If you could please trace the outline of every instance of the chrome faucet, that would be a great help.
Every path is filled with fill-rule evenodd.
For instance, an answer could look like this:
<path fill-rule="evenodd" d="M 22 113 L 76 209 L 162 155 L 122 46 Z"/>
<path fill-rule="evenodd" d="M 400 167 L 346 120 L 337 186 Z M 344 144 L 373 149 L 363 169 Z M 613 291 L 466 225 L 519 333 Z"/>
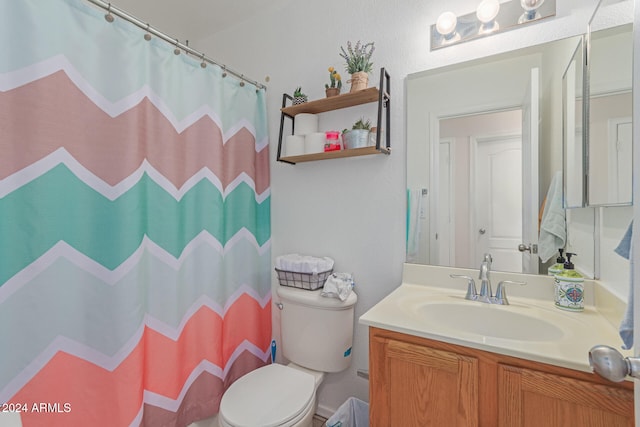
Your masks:
<path fill-rule="evenodd" d="M 508 301 L 505 289 L 506 284 L 526 285 L 526 282 L 513 281 L 509 280 L 504 280 L 499 282 L 495 295 L 492 299 L 492 304 L 505 305 L 509 305 L 509 301 Z"/>
<path fill-rule="evenodd" d="M 478 296 L 477 291 L 475 284 L 475 282 L 473 278 L 469 276 L 463 275 L 454 274 L 450 274 L 451 279 L 452 278 L 462 278 L 467 280 L 468 281 L 468 285 L 467 292 L 465 296 L 465 299 L 474 301 L 477 300 Z"/>
<path fill-rule="evenodd" d="M 500 281 L 497 288 L 495 296 L 493 294 L 490 279 L 490 274 L 492 259 L 490 254 L 486 253 L 480 268 L 479 279 L 481 282 L 481 286 L 480 293 L 477 292 L 474 279 L 472 277 L 464 275 L 451 274 L 450 277 L 455 278 L 464 278 L 469 282 L 465 299 L 475 301 L 479 301 L 485 303 L 501 305 L 509 305 L 504 285 L 511 284 L 525 285 L 527 282 L 522 282 L 507 280 Z"/>
<path fill-rule="evenodd" d="M 478 300 L 482 302 L 486 302 L 490 303 L 493 296 L 491 284 L 490 279 L 490 273 L 492 258 L 489 253 L 485 253 L 484 258 L 480 267 L 479 278 L 481 282 L 480 294 L 478 296 Z"/>

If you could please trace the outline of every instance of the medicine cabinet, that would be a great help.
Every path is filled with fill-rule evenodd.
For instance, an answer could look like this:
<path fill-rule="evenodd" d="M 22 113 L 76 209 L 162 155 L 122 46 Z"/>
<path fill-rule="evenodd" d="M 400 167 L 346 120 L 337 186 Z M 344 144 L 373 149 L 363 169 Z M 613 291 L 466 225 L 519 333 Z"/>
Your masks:
<path fill-rule="evenodd" d="M 606 206 L 624 206 L 632 204 L 633 145 L 632 140 L 632 119 L 633 29 L 630 21 L 633 15 L 633 2 L 628 0 L 622 1 L 601 0 L 589 24 L 587 33 L 581 39 L 563 75 L 563 172 L 565 208 L 572 208 Z M 610 25 L 611 17 L 618 15 L 628 22 L 618 25 Z"/>

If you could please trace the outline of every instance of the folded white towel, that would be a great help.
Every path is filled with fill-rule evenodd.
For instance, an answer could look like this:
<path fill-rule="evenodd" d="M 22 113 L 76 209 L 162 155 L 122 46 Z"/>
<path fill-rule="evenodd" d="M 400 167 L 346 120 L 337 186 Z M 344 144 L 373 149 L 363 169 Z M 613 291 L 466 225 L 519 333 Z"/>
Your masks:
<path fill-rule="evenodd" d="M 276 259 L 276 269 L 300 273 L 315 274 L 327 271 L 333 269 L 334 260 L 328 257 L 321 257 L 323 258 L 296 254 L 279 255 Z"/>
<path fill-rule="evenodd" d="M 566 241 L 566 221 L 565 210 L 563 205 L 562 172 L 559 171 L 555 173 L 547 193 L 540 229 L 538 245 L 539 249 L 539 257 L 544 262 L 548 261 L 557 253 L 558 249 L 564 248 Z"/>

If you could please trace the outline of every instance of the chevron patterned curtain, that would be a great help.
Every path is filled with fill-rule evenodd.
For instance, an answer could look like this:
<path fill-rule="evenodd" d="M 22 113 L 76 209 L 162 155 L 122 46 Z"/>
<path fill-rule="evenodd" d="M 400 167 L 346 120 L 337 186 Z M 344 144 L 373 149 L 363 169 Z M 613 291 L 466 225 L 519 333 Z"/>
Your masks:
<path fill-rule="evenodd" d="M 270 198 L 268 138 L 264 90 L 244 85 L 215 66 L 202 68 L 199 61 L 184 54 L 174 55 L 174 47 L 158 39 L 145 40 L 144 31 L 118 18 L 112 23 L 104 19 L 105 12 L 81 0 L 0 0 L 0 97 L 0 403 L 5 411 L 20 411 L 24 426 L 104 427 L 133 426 L 184 426 L 217 413 L 222 393 L 236 378 L 268 362 L 271 336 Z"/>

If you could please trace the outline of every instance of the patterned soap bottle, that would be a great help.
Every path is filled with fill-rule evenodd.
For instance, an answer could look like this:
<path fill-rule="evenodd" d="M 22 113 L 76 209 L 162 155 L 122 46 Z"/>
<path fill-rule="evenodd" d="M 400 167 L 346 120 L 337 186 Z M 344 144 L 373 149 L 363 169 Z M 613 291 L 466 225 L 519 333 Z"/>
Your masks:
<path fill-rule="evenodd" d="M 574 265 L 571 261 L 571 257 L 577 255 L 573 253 L 566 253 L 567 260 L 564 265 L 564 270 L 555 275 L 555 304 L 558 308 L 571 311 L 580 311 L 584 310 L 584 277 L 574 269 Z"/>

